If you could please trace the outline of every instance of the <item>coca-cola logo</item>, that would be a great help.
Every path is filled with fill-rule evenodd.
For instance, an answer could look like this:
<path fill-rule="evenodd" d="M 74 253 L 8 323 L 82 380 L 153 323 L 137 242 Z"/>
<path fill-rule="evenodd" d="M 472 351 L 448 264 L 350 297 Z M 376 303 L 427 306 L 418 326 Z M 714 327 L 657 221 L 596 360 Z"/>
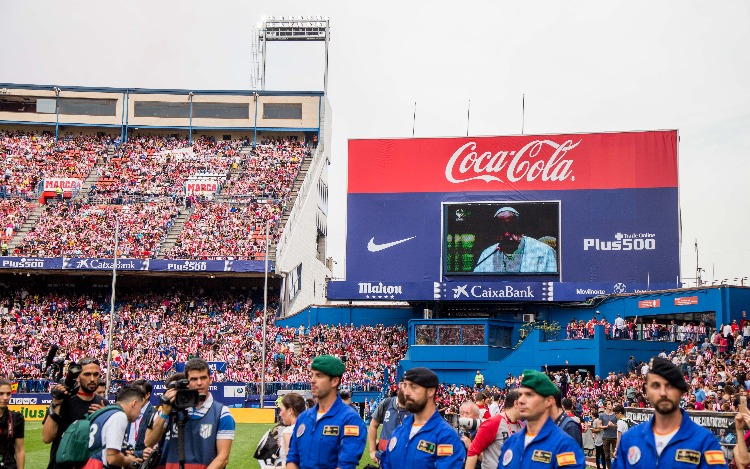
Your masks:
<path fill-rule="evenodd" d="M 508 182 L 516 182 L 524 180 L 530 182 L 537 180 L 558 182 L 568 180 L 575 181 L 575 177 L 572 173 L 573 160 L 566 158 L 567 153 L 578 146 L 582 140 L 575 142 L 568 140 L 561 144 L 551 140 L 535 140 L 528 143 L 518 151 L 476 152 L 477 142 L 467 142 L 456 150 L 447 163 L 445 171 L 446 179 L 452 183 L 461 183 L 476 180 L 482 180 L 488 183 L 495 181 L 503 183 Z"/>

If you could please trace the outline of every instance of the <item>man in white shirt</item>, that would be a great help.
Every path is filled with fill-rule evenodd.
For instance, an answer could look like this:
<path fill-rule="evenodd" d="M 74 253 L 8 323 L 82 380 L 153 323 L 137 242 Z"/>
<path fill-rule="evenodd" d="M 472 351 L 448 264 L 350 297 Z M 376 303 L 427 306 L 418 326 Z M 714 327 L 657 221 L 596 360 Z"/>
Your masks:
<path fill-rule="evenodd" d="M 91 455 L 85 467 L 101 467 L 105 468 L 126 467 L 134 467 L 143 460 L 131 454 L 122 453 L 122 449 L 125 438 L 125 433 L 130 422 L 134 422 L 141 413 L 141 409 L 145 401 L 145 397 L 142 390 L 136 387 L 124 387 L 118 393 L 116 404 L 120 409 L 113 406 L 96 417 L 91 424 L 92 431 L 89 440 L 89 451 L 100 449 Z M 151 450 L 146 448 L 142 456 L 148 458 Z"/>
<path fill-rule="evenodd" d="M 625 322 L 623 318 L 618 314 L 614 322 L 615 330 L 614 328 L 613 335 L 617 338 L 621 338 L 622 336 L 622 332 L 625 327 Z"/>
<path fill-rule="evenodd" d="M 629 426 L 627 422 L 624 407 L 619 404 L 614 406 L 613 410 L 617 418 L 617 433 L 616 448 L 618 448 L 622 434 L 628 430 Z M 617 451 L 615 448 L 615 455 Z"/>
<path fill-rule="evenodd" d="M 489 411 L 491 416 L 493 416 L 497 415 L 501 412 L 500 407 L 498 403 L 499 398 L 499 394 L 493 394 L 492 398 L 492 402 L 489 407 Z"/>

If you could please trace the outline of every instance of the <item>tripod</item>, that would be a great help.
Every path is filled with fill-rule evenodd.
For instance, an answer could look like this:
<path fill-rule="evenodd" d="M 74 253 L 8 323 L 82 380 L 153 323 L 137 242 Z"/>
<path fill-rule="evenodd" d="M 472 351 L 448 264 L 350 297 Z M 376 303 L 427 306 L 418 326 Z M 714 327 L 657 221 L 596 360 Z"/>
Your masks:
<path fill-rule="evenodd" d="M 185 469 L 185 464 L 186 460 L 185 451 L 184 430 L 187 422 L 188 416 L 187 409 L 179 409 L 176 413 L 176 417 L 178 432 L 177 436 L 178 442 L 178 455 L 179 469 Z"/>

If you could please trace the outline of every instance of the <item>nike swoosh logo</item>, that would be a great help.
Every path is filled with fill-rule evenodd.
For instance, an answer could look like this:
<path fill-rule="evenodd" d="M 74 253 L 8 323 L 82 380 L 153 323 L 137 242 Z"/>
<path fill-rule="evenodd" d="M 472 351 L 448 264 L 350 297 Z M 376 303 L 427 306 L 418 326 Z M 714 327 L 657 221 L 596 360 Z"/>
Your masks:
<path fill-rule="evenodd" d="M 374 237 L 369 240 L 367 247 L 368 251 L 373 252 L 378 252 L 389 248 L 405 242 L 415 238 L 416 236 L 411 237 L 407 238 L 388 243 L 382 244 L 376 244 L 374 241 Z"/>

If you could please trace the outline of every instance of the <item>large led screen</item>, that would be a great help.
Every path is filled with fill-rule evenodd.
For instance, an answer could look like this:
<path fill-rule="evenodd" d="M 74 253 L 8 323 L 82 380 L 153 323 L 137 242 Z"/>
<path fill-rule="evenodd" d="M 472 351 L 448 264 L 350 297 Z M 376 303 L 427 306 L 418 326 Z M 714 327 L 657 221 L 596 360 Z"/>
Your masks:
<path fill-rule="evenodd" d="M 444 235 L 443 254 L 445 275 L 467 274 L 478 275 L 555 274 L 559 273 L 560 203 L 556 201 L 548 202 L 533 202 L 501 201 L 476 203 L 448 203 L 443 205 Z"/>

